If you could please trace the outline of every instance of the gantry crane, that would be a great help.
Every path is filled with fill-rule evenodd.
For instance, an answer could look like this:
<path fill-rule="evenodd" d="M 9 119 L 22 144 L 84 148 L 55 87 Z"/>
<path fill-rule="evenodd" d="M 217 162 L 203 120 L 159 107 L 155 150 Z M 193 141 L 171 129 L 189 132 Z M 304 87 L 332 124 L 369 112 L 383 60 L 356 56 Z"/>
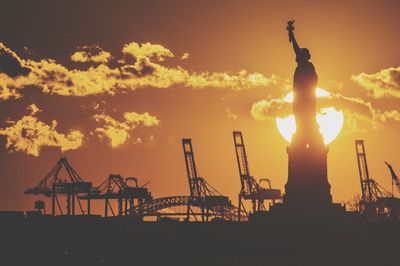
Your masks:
<path fill-rule="evenodd" d="M 170 196 L 154 199 L 150 201 L 145 201 L 143 204 L 137 205 L 133 208 L 130 208 L 130 212 L 137 214 L 142 217 L 156 216 L 158 219 L 162 219 L 166 217 L 176 216 L 186 216 L 186 220 L 188 221 L 192 218 L 197 221 L 200 216 L 202 221 L 208 221 L 211 216 L 216 220 L 220 220 L 220 219 L 232 221 L 237 220 L 238 212 L 237 207 L 231 204 L 228 197 L 222 195 L 203 178 L 198 175 L 191 139 L 182 139 L 182 141 L 184 156 L 189 188 L 189 196 Z M 187 209 L 183 212 L 171 210 L 175 207 L 184 207 Z M 248 219 L 247 214 L 242 211 L 240 217 L 244 220 Z M 168 210 L 168 212 L 160 212 L 164 210 Z"/>
<path fill-rule="evenodd" d="M 360 212 L 368 218 L 375 218 L 380 216 L 384 217 L 388 217 L 392 219 L 398 219 L 399 215 L 400 205 L 400 199 L 393 197 L 393 195 L 387 191 L 374 180 L 370 177 L 368 167 L 365 148 L 363 140 L 356 140 L 355 142 L 357 159 L 362 193 L 360 203 Z"/>
<path fill-rule="evenodd" d="M 220 212 L 221 218 L 223 218 L 224 214 L 224 207 L 231 205 L 227 196 L 224 196 L 215 189 L 209 184 L 208 184 L 204 178 L 198 176 L 195 161 L 191 139 L 182 139 L 183 148 L 189 186 L 190 194 L 188 203 L 187 208 L 187 221 L 192 216 L 196 219 L 195 213 L 192 209 L 193 206 L 201 208 L 201 215 L 202 221 L 208 221 L 210 211 L 214 212 Z"/>
<path fill-rule="evenodd" d="M 152 198 L 151 194 L 145 186 L 149 183 L 139 186 L 137 178 L 133 177 L 129 177 L 125 178 L 118 174 L 110 174 L 108 178 L 95 189 L 94 192 L 89 193 L 80 198 L 87 199 L 104 199 L 104 216 L 108 217 L 109 210 L 111 212 L 112 216 L 116 216 L 111 204 L 110 200 L 117 200 L 118 207 L 118 211 L 117 215 L 119 216 L 131 214 L 136 215 L 141 215 L 138 213 L 132 213 L 133 210 L 137 210 L 140 211 L 140 208 L 135 208 L 136 206 L 140 206 L 146 201 L 150 201 Z M 135 199 L 138 202 L 135 205 Z"/>
<path fill-rule="evenodd" d="M 245 145 L 243 140 L 243 136 L 241 131 L 234 131 L 233 134 L 235 148 L 238 166 L 241 185 L 241 189 L 239 194 L 238 213 L 238 219 L 240 222 L 240 214 L 243 209 L 247 213 L 243 200 L 250 200 L 252 204 L 252 209 L 253 213 L 262 211 L 266 211 L 264 204 L 264 200 L 271 200 L 274 204 L 275 200 L 277 200 L 282 198 L 280 189 L 271 189 L 270 179 L 260 179 L 259 183 L 250 173 Z M 268 188 L 262 187 L 262 182 L 266 181 L 269 186 Z"/>
<path fill-rule="evenodd" d="M 80 195 L 89 193 L 93 190 L 91 182 L 85 182 L 79 175 L 70 165 L 65 157 L 61 157 L 58 161 L 55 167 L 33 188 L 28 189 L 24 192 L 25 194 L 42 195 L 52 198 L 51 204 L 52 212 L 52 216 L 56 215 L 56 204 L 61 215 L 64 214 L 59 200 L 59 196 L 66 196 L 66 215 L 75 215 L 75 202 L 78 203 L 81 213 L 85 214 L 83 207 L 80 200 Z M 61 179 L 60 174 L 63 168 L 67 174 L 67 179 Z M 90 214 L 90 198 L 88 198 L 87 203 L 86 214 Z"/>
<path fill-rule="evenodd" d="M 392 166 L 387 162 L 384 163 L 387 165 L 387 166 L 391 174 L 392 180 L 392 182 L 394 182 L 399 192 L 400 192 L 400 180 L 394 170 Z"/>

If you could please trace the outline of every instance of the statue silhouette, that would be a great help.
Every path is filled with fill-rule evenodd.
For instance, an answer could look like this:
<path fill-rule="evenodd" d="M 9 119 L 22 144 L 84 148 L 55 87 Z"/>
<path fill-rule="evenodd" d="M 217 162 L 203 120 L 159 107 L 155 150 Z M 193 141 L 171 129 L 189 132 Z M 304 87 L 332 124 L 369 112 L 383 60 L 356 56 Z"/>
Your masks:
<path fill-rule="evenodd" d="M 289 40 L 292 44 L 296 57 L 297 66 L 294 75 L 293 92 L 294 90 L 293 110 L 296 120 L 296 133 L 292 142 L 295 144 L 305 145 L 309 145 L 317 143 L 321 145 L 322 139 L 316 119 L 316 99 L 315 90 L 317 85 L 318 77 L 313 64 L 309 61 L 311 57 L 309 50 L 306 48 L 300 48 L 293 33 L 294 27 L 293 28 L 294 20 L 288 22 L 287 28 L 289 36 Z"/>
<path fill-rule="evenodd" d="M 294 96 L 293 103 L 293 111 L 296 121 L 296 131 L 293 137 L 290 145 L 287 149 L 288 157 L 288 180 L 285 186 L 284 204 L 293 210 L 299 211 L 312 210 L 328 210 L 332 204 L 332 198 L 330 194 L 330 185 L 327 178 L 327 159 L 328 147 L 324 144 L 322 136 L 319 131 L 319 127 L 316 120 L 316 96 L 315 92 L 318 79 L 317 74 L 313 65 L 310 61 L 311 56 L 308 49 L 299 47 L 293 32 L 294 28 L 293 25 L 294 21 L 289 21 L 287 28 L 289 35 L 289 42 L 293 43 L 293 48 L 296 55 L 297 66 L 294 74 L 293 91 Z"/>

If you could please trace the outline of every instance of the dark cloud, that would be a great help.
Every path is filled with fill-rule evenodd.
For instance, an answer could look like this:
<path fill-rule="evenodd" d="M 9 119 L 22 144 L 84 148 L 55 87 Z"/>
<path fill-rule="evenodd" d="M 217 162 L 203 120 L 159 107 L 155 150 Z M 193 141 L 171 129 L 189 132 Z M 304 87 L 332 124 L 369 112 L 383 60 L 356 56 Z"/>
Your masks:
<path fill-rule="evenodd" d="M 4 73 L 11 77 L 16 77 L 20 75 L 26 76 L 30 73 L 30 69 L 26 67 L 22 66 L 22 63 L 20 58 L 14 53 L 6 47 L 2 45 L 0 45 L 0 72 Z"/>

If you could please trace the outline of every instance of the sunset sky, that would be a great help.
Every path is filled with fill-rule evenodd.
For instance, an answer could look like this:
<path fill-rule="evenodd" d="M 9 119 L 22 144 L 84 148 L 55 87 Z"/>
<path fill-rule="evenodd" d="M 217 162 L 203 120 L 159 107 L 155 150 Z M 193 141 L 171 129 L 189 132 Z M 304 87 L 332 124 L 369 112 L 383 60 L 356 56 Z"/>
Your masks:
<path fill-rule="evenodd" d="M 192 138 L 199 174 L 236 204 L 240 186 L 232 135 L 233 130 L 242 130 L 248 154 L 251 174 L 258 178 L 270 178 L 274 188 L 284 189 L 287 178 L 287 143 L 277 129 L 274 118 L 289 115 L 291 106 L 282 99 L 292 90 L 292 78 L 296 65 L 293 50 L 288 41 L 286 22 L 295 18 L 295 34 L 300 46 L 308 48 L 319 78 L 318 86 L 331 94 L 320 100 L 319 105 L 333 107 L 344 114 L 344 126 L 338 137 L 329 145 L 328 175 L 334 202 L 345 202 L 360 191 L 354 140 L 364 138 L 371 177 L 391 191 L 391 177 L 383 161 L 389 161 L 400 175 L 400 102 L 399 1 L 200 1 L 2 1 L 0 39 L 0 210 L 31 210 L 36 197 L 24 195 L 24 190 L 37 184 L 55 164 L 60 156 L 66 156 L 73 167 L 84 179 L 98 185 L 111 173 L 138 177 L 141 184 L 150 181 L 148 186 L 154 197 L 189 194 L 181 142 L 181 138 Z"/>

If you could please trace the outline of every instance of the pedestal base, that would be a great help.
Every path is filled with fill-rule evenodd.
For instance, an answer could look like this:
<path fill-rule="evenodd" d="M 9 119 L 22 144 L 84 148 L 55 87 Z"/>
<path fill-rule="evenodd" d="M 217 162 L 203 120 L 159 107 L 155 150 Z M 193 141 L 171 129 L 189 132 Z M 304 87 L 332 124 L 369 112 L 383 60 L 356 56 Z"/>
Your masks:
<path fill-rule="evenodd" d="M 270 220 L 271 219 L 290 222 L 291 221 L 297 222 L 304 221 L 327 221 L 340 220 L 348 216 L 346 212 L 345 207 L 337 203 L 333 203 L 325 206 L 321 206 L 315 207 L 315 205 L 310 206 L 308 205 L 299 206 L 284 204 L 276 204 L 270 208 L 269 213 Z"/>
<path fill-rule="evenodd" d="M 327 178 L 327 158 L 328 148 L 322 144 L 317 146 L 301 145 L 294 145 L 287 148 L 288 158 L 288 181 L 285 187 L 284 204 L 286 206 L 293 209 L 307 209 L 314 210 L 328 208 L 332 203 L 332 197 L 330 193 L 330 185 Z"/>

